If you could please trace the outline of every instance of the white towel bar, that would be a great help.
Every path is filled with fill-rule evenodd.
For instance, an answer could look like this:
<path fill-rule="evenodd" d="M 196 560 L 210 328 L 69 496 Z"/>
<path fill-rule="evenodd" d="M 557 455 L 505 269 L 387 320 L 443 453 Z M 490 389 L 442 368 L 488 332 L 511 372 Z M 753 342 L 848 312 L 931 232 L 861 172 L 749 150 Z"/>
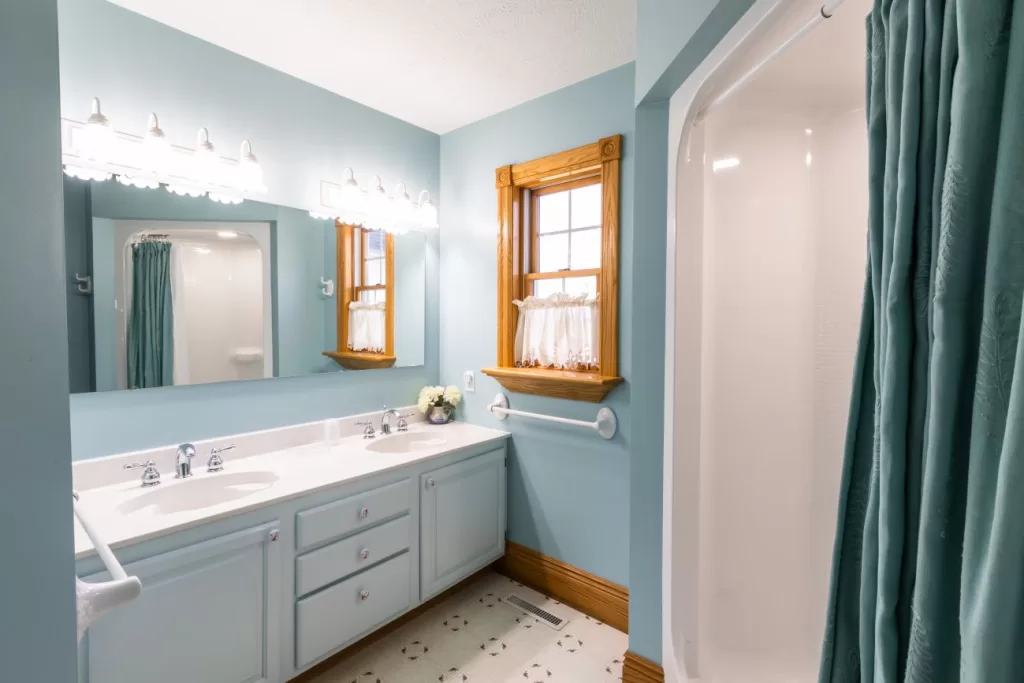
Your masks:
<path fill-rule="evenodd" d="M 76 577 L 78 636 L 79 642 L 85 632 L 94 621 L 107 612 L 138 597 L 141 593 L 141 582 L 136 576 L 129 577 L 108 546 L 99 535 L 79 506 L 79 495 L 73 491 L 73 510 L 75 516 L 90 539 L 96 551 L 112 578 L 112 581 L 96 584 L 84 582 Z"/>
<path fill-rule="evenodd" d="M 494 402 L 488 406 L 488 410 L 496 415 L 499 420 L 505 420 L 510 415 L 592 429 L 605 439 L 611 439 L 617 431 L 617 419 L 615 414 L 609 407 L 602 407 L 598 412 L 597 417 L 594 422 L 559 417 L 510 409 L 507 395 L 499 393 L 495 398 Z"/>

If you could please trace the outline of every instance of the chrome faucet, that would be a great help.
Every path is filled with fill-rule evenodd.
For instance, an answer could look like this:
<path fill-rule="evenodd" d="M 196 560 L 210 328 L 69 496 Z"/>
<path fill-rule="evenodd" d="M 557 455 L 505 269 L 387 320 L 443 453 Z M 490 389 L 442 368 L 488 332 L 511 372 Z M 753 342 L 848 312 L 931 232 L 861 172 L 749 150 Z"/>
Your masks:
<path fill-rule="evenodd" d="M 180 479 L 192 476 L 191 465 L 191 459 L 196 456 L 196 450 L 193 444 L 189 443 L 184 443 L 177 448 L 175 459 L 176 473 L 175 477 Z"/>
<path fill-rule="evenodd" d="M 385 404 L 384 408 L 384 412 L 382 416 L 380 430 L 383 435 L 389 435 L 391 432 L 390 418 L 393 416 L 399 419 L 400 423 L 404 418 L 396 409 L 389 409 Z"/>

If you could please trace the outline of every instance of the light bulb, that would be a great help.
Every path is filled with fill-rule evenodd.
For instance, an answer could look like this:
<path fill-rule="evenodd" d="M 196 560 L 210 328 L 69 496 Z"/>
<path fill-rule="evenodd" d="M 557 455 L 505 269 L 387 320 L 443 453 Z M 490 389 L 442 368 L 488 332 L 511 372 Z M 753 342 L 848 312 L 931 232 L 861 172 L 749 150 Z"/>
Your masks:
<path fill-rule="evenodd" d="M 417 210 L 419 222 L 422 227 L 434 229 L 438 227 L 438 214 L 436 206 L 432 202 L 428 191 L 424 190 L 419 194 L 419 205 Z"/>
<path fill-rule="evenodd" d="M 160 127 L 156 113 L 151 113 L 148 122 L 148 129 L 142 141 L 140 167 L 157 175 L 165 175 L 172 171 L 172 149 L 169 141 Z"/>
<path fill-rule="evenodd" d="M 389 230 L 393 224 L 392 210 L 391 203 L 384 190 L 379 176 L 374 176 L 375 187 L 369 193 L 367 199 L 367 225 L 372 229 L 382 229 Z"/>
<path fill-rule="evenodd" d="M 396 228 L 403 230 L 407 230 L 414 223 L 415 215 L 415 209 L 403 183 L 399 183 L 396 187 L 393 202 L 393 222 Z"/>
<path fill-rule="evenodd" d="M 81 151 L 84 158 L 100 163 L 107 163 L 112 155 L 116 140 L 116 135 L 107 118 L 102 112 L 99 98 L 93 98 L 91 114 L 86 122 L 84 139 Z"/>
<path fill-rule="evenodd" d="M 194 179 L 207 185 L 220 185 L 223 179 L 222 172 L 222 167 L 213 145 L 209 140 L 209 133 L 204 126 L 197 132 L 197 146 L 194 156 Z"/>
<path fill-rule="evenodd" d="M 343 178 L 341 186 L 340 201 L 341 207 L 345 212 L 362 213 L 365 211 L 365 198 L 354 177 L 354 171 L 350 168 L 345 168 L 343 172 Z"/>
<path fill-rule="evenodd" d="M 241 149 L 238 170 L 238 187 L 244 191 L 254 193 L 264 193 L 268 190 L 264 184 L 264 177 L 263 170 L 256 157 L 252 152 L 251 144 L 248 140 L 244 140 L 241 145 Z"/>

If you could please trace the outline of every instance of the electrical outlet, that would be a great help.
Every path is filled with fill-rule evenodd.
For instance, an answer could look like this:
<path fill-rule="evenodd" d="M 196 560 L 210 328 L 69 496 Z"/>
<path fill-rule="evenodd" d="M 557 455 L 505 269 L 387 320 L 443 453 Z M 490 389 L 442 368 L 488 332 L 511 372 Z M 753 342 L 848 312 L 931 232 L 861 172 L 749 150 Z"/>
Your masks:
<path fill-rule="evenodd" d="M 469 392 L 475 392 L 476 385 L 475 384 L 475 373 L 472 371 L 464 371 L 464 391 Z"/>

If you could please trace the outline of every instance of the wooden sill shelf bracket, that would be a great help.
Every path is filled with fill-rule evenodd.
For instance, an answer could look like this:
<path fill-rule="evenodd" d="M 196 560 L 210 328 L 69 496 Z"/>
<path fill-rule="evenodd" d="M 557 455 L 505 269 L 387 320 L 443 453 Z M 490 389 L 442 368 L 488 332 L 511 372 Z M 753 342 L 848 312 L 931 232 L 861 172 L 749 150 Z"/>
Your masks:
<path fill-rule="evenodd" d="M 604 439 L 612 439 L 617 431 L 617 418 L 613 410 L 608 407 L 602 407 L 598 412 L 596 420 L 592 422 L 510 409 L 508 398 L 505 394 L 499 393 L 487 409 L 500 420 L 506 420 L 510 415 L 574 426 L 594 430 Z"/>

